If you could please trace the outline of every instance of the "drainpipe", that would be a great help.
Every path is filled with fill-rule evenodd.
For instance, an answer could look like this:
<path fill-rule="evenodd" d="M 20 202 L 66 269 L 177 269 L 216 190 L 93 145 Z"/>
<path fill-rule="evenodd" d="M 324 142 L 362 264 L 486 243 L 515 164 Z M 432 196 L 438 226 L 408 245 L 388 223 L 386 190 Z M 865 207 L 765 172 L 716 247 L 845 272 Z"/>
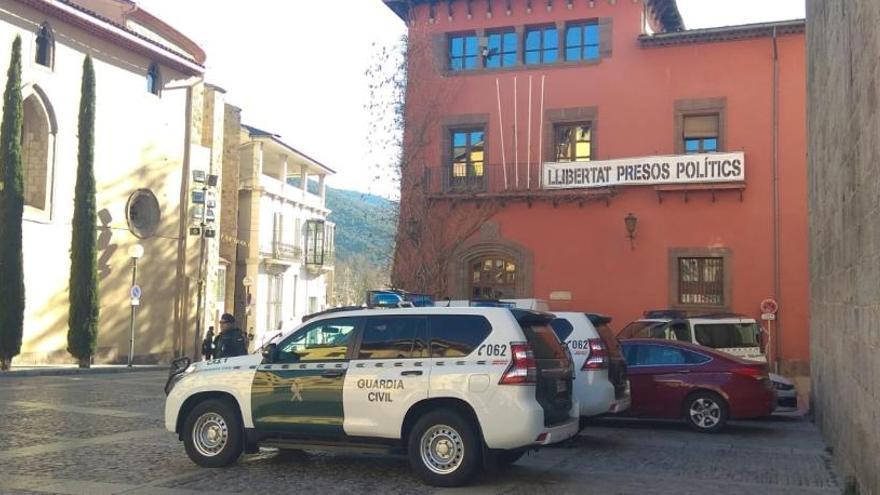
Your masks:
<path fill-rule="evenodd" d="M 780 77 L 777 29 L 775 26 L 772 33 L 773 62 L 772 101 L 772 192 L 773 246 L 773 273 L 774 297 L 781 307 L 780 294 L 781 290 L 780 243 L 779 189 L 779 81 Z M 775 357 L 775 371 L 779 371 L 781 361 L 782 339 L 782 323 L 777 319 L 774 351 Z"/>
<path fill-rule="evenodd" d="M 181 82 L 173 87 L 169 85 L 166 89 L 186 89 L 185 129 L 180 197 L 178 235 L 176 284 L 177 286 L 174 309 L 174 326 L 175 330 L 174 343 L 175 358 L 186 355 L 186 339 L 188 316 L 189 289 L 186 279 L 186 253 L 188 230 L 189 204 L 189 193 L 191 177 L 191 142 L 193 91 L 194 87 L 203 81 L 202 78 L 196 77 Z M 197 347 L 194 351 L 193 359 L 198 359 Z"/>

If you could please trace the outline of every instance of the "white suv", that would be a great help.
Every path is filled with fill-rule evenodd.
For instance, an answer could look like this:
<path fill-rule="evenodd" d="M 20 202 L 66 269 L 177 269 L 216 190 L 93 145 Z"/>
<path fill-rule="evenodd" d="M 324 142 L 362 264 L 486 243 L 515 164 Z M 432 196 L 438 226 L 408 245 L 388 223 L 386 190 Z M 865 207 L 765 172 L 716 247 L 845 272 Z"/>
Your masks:
<path fill-rule="evenodd" d="M 166 428 L 178 434 L 191 460 L 204 467 L 219 467 L 233 463 L 242 452 L 255 452 L 259 445 L 284 449 L 394 451 L 407 452 L 413 470 L 428 484 L 451 487 L 466 483 L 483 464 L 514 463 L 525 451 L 564 440 L 578 433 L 577 404 L 572 397 L 573 365 L 551 328 L 552 314 L 497 308 L 426 308 L 341 311 L 319 315 L 264 347 L 262 354 L 179 365 L 167 381 L 165 415 Z"/>
<path fill-rule="evenodd" d="M 570 350 L 577 373 L 574 385 L 575 397 L 579 403 L 581 417 L 589 417 L 607 413 L 619 413 L 629 409 L 631 402 L 630 388 L 626 370 L 626 363 L 619 344 L 609 326 L 611 319 L 601 315 L 572 312 L 555 312 L 556 318 L 551 324 L 557 336 Z"/>

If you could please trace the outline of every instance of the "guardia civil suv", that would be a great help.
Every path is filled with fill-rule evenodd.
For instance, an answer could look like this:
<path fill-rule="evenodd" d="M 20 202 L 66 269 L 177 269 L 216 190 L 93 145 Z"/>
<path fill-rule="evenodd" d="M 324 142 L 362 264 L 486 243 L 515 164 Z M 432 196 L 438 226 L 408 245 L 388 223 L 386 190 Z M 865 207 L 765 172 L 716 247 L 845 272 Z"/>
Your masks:
<path fill-rule="evenodd" d="M 166 428 L 179 435 L 191 460 L 204 467 L 221 467 L 232 463 L 244 452 L 255 452 L 260 445 L 283 449 L 406 452 L 413 470 L 428 484 L 451 487 L 466 483 L 482 466 L 513 463 L 528 450 L 570 438 L 578 431 L 578 407 L 572 396 L 573 362 L 551 329 L 552 314 L 500 308 L 426 308 L 352 310 L 321 314 L 275 340 L 259 354 L 180 365 L 169 378 L 165 411 Z"/>

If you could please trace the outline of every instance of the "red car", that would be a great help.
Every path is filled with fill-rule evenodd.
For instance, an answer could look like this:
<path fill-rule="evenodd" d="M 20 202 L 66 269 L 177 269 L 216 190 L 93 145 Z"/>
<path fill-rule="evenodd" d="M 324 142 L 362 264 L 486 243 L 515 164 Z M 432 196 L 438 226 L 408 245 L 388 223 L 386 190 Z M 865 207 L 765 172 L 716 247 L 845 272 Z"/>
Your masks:
<path fill-rule="evenodd" d="M 724 427 L 728 419 L 743 419 L 770 415 L 775 407 L 776 395 L 765 364 L 741 359 L 701 346 L 678 341 L 660 341 L 653 339 L 631 339 L 621 341 L 626 360 L 632 400 L 628 416 L 677 419 L 683 418 L 693 429 L 703 432 L 717 432 Z"/>

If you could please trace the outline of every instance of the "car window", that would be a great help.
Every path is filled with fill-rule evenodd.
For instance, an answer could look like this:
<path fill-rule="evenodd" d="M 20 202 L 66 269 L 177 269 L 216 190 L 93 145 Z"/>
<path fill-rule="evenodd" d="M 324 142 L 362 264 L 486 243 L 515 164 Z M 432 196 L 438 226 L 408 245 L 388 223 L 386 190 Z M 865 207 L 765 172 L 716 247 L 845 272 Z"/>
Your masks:
<path fill-rule="evenodd" d="M 539 325 L 520 325 L 532 350 L 535 358 L 540 359 L 563 359 L 567 357 L 566 351 L 550 325 Z"/>
<path fill-rule="evenodd" d="M 277 362 L 286 363 L 305 361 L 343 360 L 346 356 L 350 339 L 357 324 L 357 318 L 337 318 L 315 323 L 298 331 L 283 341 L 278 347 Z"/>
<path fill-rule="evenodd" d="M 688 351 L 683 351 L 686 358 L 687 364 L 702 364 L 707 362 L 711 360 L 711 358 L 702 354 L 696 352 Z"/>
<path fill-rule="evenodd" d="M 559 341 L 564 342 L 570 336 L 573 331 L 573 326 L 567 319 L 559 318 L 555 318 L 551 323 L 551 325 L 559 340 Z"/>
<path fill-rule="evenodd" d="M 707 347 L 717 348 L 759 347 L 760 341 L 760 330 L 757 324 L 753 323 L 714 323 L 710 324 L 694 324 L 696 342 Z"/>
<path fill-rule="evenodd" d="M 472 353 L 486 338 L 490 333 L 492 329 L 491 325 L 485 317 L 474 315 L 433 315 L 429 317 L 431 341 L 431 357 L 463 357 Z"/>
<path fill-rule="evenodd" d="M 636 321 L 627 325 L 618 335 L 619 338 L 624 339 L 653 338 L 665 338 L 668 322 L 644 321 Z"/>
<path fill-rule="evenodd" d="M 417 358 L 425 357 L 426 349 L 426 317 L 377 316 L 365 318 L 363 337 L 358 354 L 358 359 L 394 359 Z"/>
<path fill-rule="evenodd" d="M 655 366 L 678 365 L 687 363 L 687 359 L 683 351 L 679 349 L 671 347 L 659 345 L 640 345 L 635 364 L 639 366 Z"/>
<path fill-rule="evenodd" d="M 635 365 L 637 358 L 638 346 L 632 344 L 628 344 L 624 343 L 621 346 L 624 358 L 628 365 Z"/>
<path fill-rule="evenodd" d="M 674 340 L 688 342 L 692 342 L 691 332 L 687 323 L 685 322 L 678 322 L 670 325 L 664 333 L 664 337 L 668 340 Z"/>

